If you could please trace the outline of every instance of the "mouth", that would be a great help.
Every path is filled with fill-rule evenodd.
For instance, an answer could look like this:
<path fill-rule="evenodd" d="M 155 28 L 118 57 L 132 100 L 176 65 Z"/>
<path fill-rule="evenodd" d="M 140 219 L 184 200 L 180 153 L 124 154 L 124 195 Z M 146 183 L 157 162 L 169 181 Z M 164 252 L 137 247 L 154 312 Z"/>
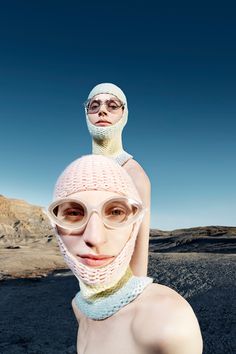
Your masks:
<path fill-rule="evenodd" d="M 86 255 L 82 255 L 78 256 L 81 263 L 88 266 L 95 267 L 104 266 L 110 263 L 115 258 L 114 256 L 100 255 L 92 255 L 88 254 Z"/>
<path fill-rule="evenodd" d="M 107 126 L 113 124 L 111 122 L 102 120 L 100 120 L 96 122 L 95 125 L 98 126 Z"/>

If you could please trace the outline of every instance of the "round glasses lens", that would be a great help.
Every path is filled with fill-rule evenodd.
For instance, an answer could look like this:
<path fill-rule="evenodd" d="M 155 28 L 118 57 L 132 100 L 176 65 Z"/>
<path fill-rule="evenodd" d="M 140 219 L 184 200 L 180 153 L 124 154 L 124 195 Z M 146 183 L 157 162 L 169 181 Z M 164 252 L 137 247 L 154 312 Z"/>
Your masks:
<path fill-rule="evenodd" d="M 110 99 L 103 102 L 99 100 L 94 99 L 88 103 L 87 108 L 88 113 L 92 114 L 97 113 L 100 109 L 101 105 L 104 103 L 106 107 L 106 109 L 110 112 L 116 111 L 118 109 L 122 107 L 122 103 L 119 101 L 115 99 Z"/>
<path fill-rule="evenodd" d="M 139 210 L 138 206 L 131 204 L 127 201 L 121 200 L 116 200 L 109 201 L 104 205 L 103 210 L 103 217 L 105 220 L 105 222 L 111 225 L 118 224 L 123 224 L 127 222 L 137 214 Z"/>
<path fill-rule="evenodd" d="M 120 108 L 121 108 L 122 104 L 122 103 L 116 100 L 112 99 L 106 101 L 106 106 L 108 110 L 109 111 L 111 112 L 116 110 Z"/>
<path fill-rule="evenodd" d="M 83 205 L 79 203 L 73 202 L 63 202 L 54 208 L 53 211 L 54 214 L 57 218 L 59 222 L 64 224 L 67 225 L 75 225 L 77 226 L 82 225 L 86 217 L 86 211 Z"/>
<path fill-rule="evenodd" d="M 88 113 L 97 113 L 99 111 L 101 104 L 102 103 L 98 100 L 93 100 L 89 102 L 87 108 L 88 109 Z"/>

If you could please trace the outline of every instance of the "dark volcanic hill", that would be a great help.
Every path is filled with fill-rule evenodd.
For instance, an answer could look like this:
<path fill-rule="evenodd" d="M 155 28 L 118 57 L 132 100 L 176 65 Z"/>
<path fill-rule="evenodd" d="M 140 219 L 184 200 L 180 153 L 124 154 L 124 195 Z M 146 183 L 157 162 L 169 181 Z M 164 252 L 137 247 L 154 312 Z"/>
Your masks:
<path fill-rule="evenodd" d="M 184 229 L 180 229 L 172 231 L 163 231 L 154 229 L 150 231 L 150 246 L 149 248 L 150 252 L 200 252 L 223 253 L 236 253 L 236 227 L 216 226 L 208 226 L 204 227 L 200 227 Z"/>

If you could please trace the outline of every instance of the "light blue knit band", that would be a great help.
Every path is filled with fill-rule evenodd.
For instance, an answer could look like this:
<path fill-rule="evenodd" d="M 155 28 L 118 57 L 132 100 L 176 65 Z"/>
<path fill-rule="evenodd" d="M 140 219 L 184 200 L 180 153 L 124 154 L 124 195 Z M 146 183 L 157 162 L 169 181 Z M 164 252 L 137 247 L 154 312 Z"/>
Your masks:
<path fill-rule="evenodd" d="M 140 295 L 147 286 L 153 282 L 153 279 L 148 277 L 140 277 L 132 276 L 125 285 L 114 294 L 100 300 L 96 300 L 92 302 L 85 300 L 80 292 L 78 292 L 75 298 L 75 302 L 81 312 L 86 316 L 91 319 L 96 320 L 102 320 L 111 316 L 128 304 Z"/>

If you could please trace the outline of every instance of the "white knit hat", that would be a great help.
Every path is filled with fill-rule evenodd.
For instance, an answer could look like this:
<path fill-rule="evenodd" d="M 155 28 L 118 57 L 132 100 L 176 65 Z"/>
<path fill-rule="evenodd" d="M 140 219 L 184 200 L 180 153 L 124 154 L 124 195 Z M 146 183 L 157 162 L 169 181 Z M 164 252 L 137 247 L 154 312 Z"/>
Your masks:
<path fill-rule="evenodd" d="M 103 83 L 96 85 L 91 91 L 88 96 L 88 99 L 90 99 L 96 95 L 103 93 L 106 93 L 111 94 L 115 96 L 121 101 L 125 104 L 126 108 L 127 106 L 127 102 L 126 97 L 123 91 L 117 86 L 111 83 Z"/>

